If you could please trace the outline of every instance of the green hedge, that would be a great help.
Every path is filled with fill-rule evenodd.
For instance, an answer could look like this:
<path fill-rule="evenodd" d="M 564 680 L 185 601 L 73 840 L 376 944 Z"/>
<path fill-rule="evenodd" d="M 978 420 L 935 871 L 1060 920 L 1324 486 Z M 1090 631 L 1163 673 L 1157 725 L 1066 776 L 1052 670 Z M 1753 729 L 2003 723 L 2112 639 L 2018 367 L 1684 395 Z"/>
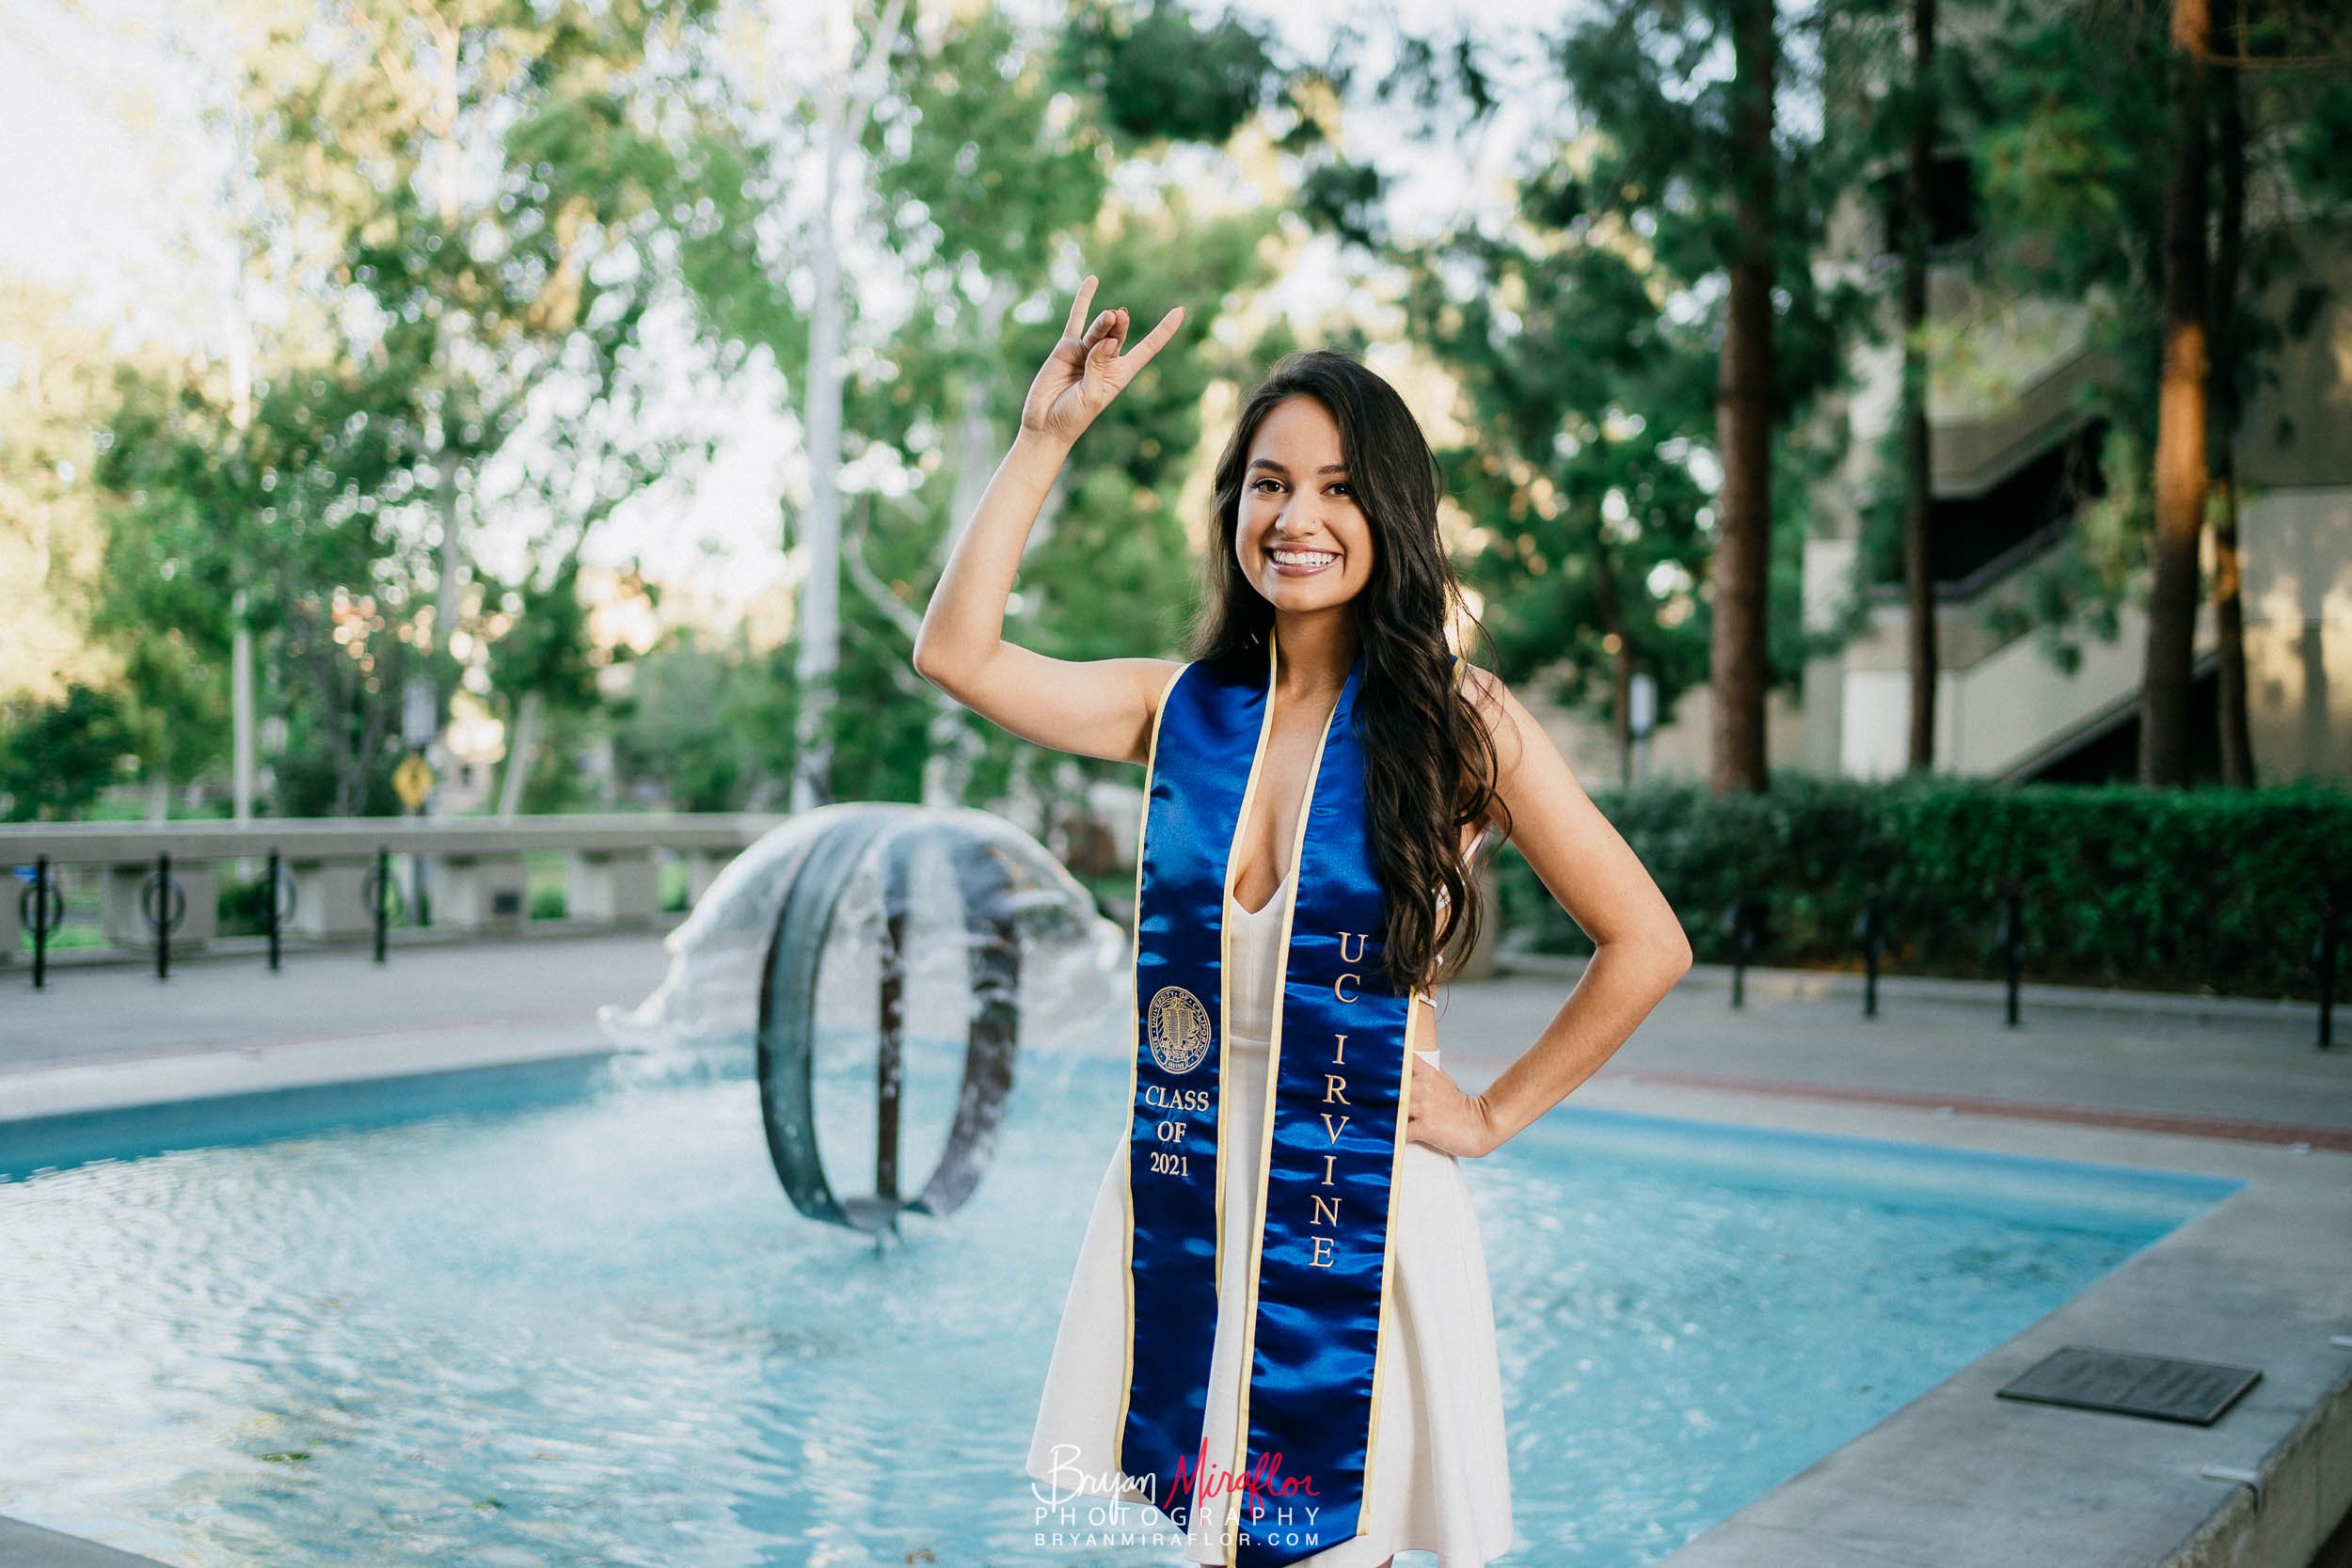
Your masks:
<path fill-rule="evenodd" d="M 1672 781 L 1595 795 L 1676 907 L 1700 961 L 1729 961 L 1733 945 L 1724 913 L 1742 896 L 1755 899 L 1763 923 L 1756 963 L 1860 969 L 1856 928 L 1867 897 L 1877 892 L 1886 934 L 1883 972 L 1996 978 L 2002 972 L 1997 930 L 2009 884 L 2023 894 L 2027 980 L 2310 999 L 2318 986 L 2312 956 L 2328 889 L 2352 876 L 2352 793 L 2312 785 L 2256 790 L 2152 790 L 2131 786 L 1997 785 L 1916 779 L 1870 784 L 1777 774 L 1767 795 L 1710 799 L 1703 785 Z M 1588 953 L 1590 945 L 1512 847 L 1500 862 L 1506 946 L 1548 952 Z M 2352 907 L 2339 931 L 2352 942 Z"/>

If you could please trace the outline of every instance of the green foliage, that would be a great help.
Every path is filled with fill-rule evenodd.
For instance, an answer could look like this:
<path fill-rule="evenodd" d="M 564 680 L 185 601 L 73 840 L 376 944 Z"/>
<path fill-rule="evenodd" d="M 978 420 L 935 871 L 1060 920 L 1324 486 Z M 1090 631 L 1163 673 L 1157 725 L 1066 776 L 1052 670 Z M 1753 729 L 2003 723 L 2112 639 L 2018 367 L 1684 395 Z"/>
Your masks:
<path fill-rule="evenodd" d="M 21 704 L 61 704 L 73 685 L 108 686 L 115 674 L 104 647 L 87 635 L 103 549 L 104 525 L 90 479 L 109 411 L 114 404 L 116 355 L 106 327 L 75 311 L 72 293 L 0 271 L 0 712 Z"/>
<path fill-rule="evenodd" d="M 629 694 L 612 705 L 615 768 L 625 788 L 650 784 L 665 797 L 669 809 L 686 811 L 778 809 L 790 777 L 795 709 L 790 644 L 759 654 L 737 644 L 714 647 L 679 634 L 633 663 Z M 871 717 L 860 709 L 850 714 L 850 728 Z"/>
<path fill-rule="evenodd" d="M 566 553 L 545 581 L 529 578 L 501 595 L 516 614 L 514 627 L 492 647 L 492 675 L 500 689 L 516 694 L 535 690 L 555 709 L 590 707 L 596 701 L 596 691 L 586 610 L 579 596 L 579 558 Z"/>
<path fill-rule="evenodd" d="M 2312 787 L 2203 791 L 2045 785 L 2005 788 L 1935 778 L 1872 784 L 1788 774 L 1775 778 L 1770 794 L 1710 799 L 1699 784 L 1669 781 L 1595 796 L 1676 907 L 1701 961 L 1729 962 L 1733 950 L 1725 913 L 1741 898 L 1757 900 L 1763 919 L 1757 963 L 1858 969 L 1857 922 L 1875 893 L 1889 942 L 1883 967 L 1889 972 L 1996 978 L 2002 963 L 1996 933 L 2010 884 L 2023 892 L 2028 980 L 2283 997 L 2313 995 L 2312 956 L 2329 879 L 2348 875 L 2341 847 L 2352 841 L 2352 793 Z M 1502 860 L 1504 922 L 1530 947 L 1589 952 L 1590 944 L 1516 853 Z"/>
<path fill-rule="evenodd" d="M 333 309 L 312 327 L 331 368 L 316 370 L 278 343 L 261 355 L 262 436 L 278 422 L 302 437 L 290 452 L 215 436 L 217 417 L 196 427 L 227 495 L 203 496 L 189 474 L 172 488 L 195 502 L 174 511 L 215 531 L 215 618 L 244 591 L 268 669 L 330 750 L 337 770 L 336 808 L 352 810 L 396 734 L 403 688 L 421 679 L 444 699 L 460 678 L 458 647 L 490 648 L 499 689 L 512 704 L 529 691 L 558 711 L 587 700 L 584 632 L 571 580 L 589 531 L 662 473 L 688 440 L 649 425 L 639 361 L 646 312 L 674 277 L 666 233 L 699 215 L 707 123 L 668 72 L 691 67 L 710 6 L 540 0 L 470 0 L 421 27 L 414 8 L 389 0 L 342 0 L 268 15 L 240 64 L 258 180 L 279 229 L 301 231 L 316 273 L 303 281 Z M 471 538 L 494 515 L 523 536 L 530 562 L 512 603 L 495 581 L 465 594 Z"/>
<path fill-rule="evenodd" d="M 932 289 L 955 286 L 949 274 L 977 265 L 988 277 L 1008 279 L 1034 267 L 1040 237 L 1071 230 L 1098 211 L 1108 182 L 1108 167 L 1099 154 L 1099 121 L 1057 111 L 1048 61 L 1004 11 L 991 8 L 965 24 L 944 30 L 928 52 L 909 34 L 898 39 L 898 90 L 879 101 L 866 136 L 880 185 L 889 198 L 882 211 L 898 262 L 928 277 Z"/>
<path fill-rule="evenodd" d="M 464 0 L 425 26 L 403 0 L 255 8 L 239 85 L 254 231 L 240 237 L 258 309 L 246 387 L 219 361 L 125 363 L 36 290 L 1 294 L 0 401 L 0 793 L 12 815 L 83 812 L 127 754 L 154 774 L 187 780 L 225 760 L 228 655 L 240 625 L 253 635 L 278 813 L 389 812 L 403 686 L 456 687 L 455 630 L 509 721 L 528 696 L 547 716 L 526 809 L 597 804 L 607 788 L 571 752 L 612 732 L 623 784 L 692 808 L 779 804 L 792 759 L 796 649 L 675 641 L 645 663 L 633 696 L 606 710 L 576 578 L 590 533 L 671 461 L 638 379 L 649 310 L 682 293 L 723 377 L 758 347 L 781 367 L 807 424 L 829 373 L 841 379 L 841 646 L 834 681 L 834 792 L 911 800 L 935 756 L 973 793 L 1117 768 L 1034 749 L 946 702 L 910 672 L 912 629 L 1082 271 L 1146 328 L 1181 300 L 1186 326 L 1074 452 L 1020 568 L 1007 635 L 1067 658 L 1176 650 L 1193 600 L 1202 411 L 1297 341 L 1285 312 L 1255 310 L 1299 218 L 1407 268 L 1406 333 L 1461 389 L 1466 438 L 1440 456 L 1473 534 L 1464 577 L 1485 598 L 1506 675 L 1554 678 L 1549 694 L 1605 710 L 1629 668 L 1656 676 L 1663 705 L 1708 678 L 1711 466 L 1724 275 L 1744 158 L 1727 28 L 1765 0 L 1600 1 L 1544 43 L 1542 72 L 1565 102 L 1528 136 L 1502 220 L 1421 245 L 1391 234 L 1385 173 L 1339 151 L 1344 63 L 1283 61 L 1260 25 L 1159 1 L 1080 0 L 1046 19 L 987 5 L 898 32 L 850 88 L 875 90 L 839 201 L 840 319 L 815 331 L 809 171 L 829 133 L 812 59 L 770 60 L 760 87 L 727 69 L 709 0 Z M 1954 257 L 1993 298 L 2038 291 L 2093 302 L 2092 344 L 2125 368 L 2091 411 L 2110 418 L 2106 498 L 1998 609 L 2005 635 L 2041 626 L 2061 657 L 2113 624 L 2143 535 L 2154 415 L 2152 316 L 2168 120 L 2160 8 L 1987 0 L 1939 46 L 1944 123 L 1979 169 L 1987 242 Z M 1786 106 L 1773 154 L 1778 272 L 1770 673 L 1786 684 L 1821 646 L 1798 611 L 1808 497 L 1840 454 L 1806 412 L 1837 383 L 1873 279 L 1820 267 L 1832 198 L 1903 146 L 1906 27 L 1899 0 L 1780 7 Z M 2319 72 L 2249 72 L 2258 187 L 2323 212 L 2345 187 L 2352 90 Z M 1405 40 L 1374 112 L 1465 147 L 1517 88 L 1488 72 L 1500 51 L 1470 34 Z M 1890 577 L 1899 492 L 1863 498 L 1865 576 Z M 2326 291 L 2312 279 L 2276 322 L 2242 324 L 2254 349 L 2308 326 Z M 494 579 L 463 546 L 495 517 L 522 553 Z M 2259 225 L 2245 256 L 2248 297 L 2293 258 Z M 1253 204 L 1222 186 L 1294 181 Z M 1233 312 L 1271 318 L 1252 341 L 1231 331 Z"/>
<path fill-rule="evenodd" d="M 289 817 L 344 816 L 401 816 L 406 812 L 390 779 L 402 753 L 386 728 L 369 723 L 362 714 L 348 708 L 317 712 L 303 708 L 290 717 L 288 746 L 270 764 L 272 812 Z"/>
<path fill-rule="evenodd" d="M 1140 8 L 1089 0 L 1072 8 L 1057 60 L 1057 84 L 1085 89 L 1098 103 L 1101 122 L 1124 139 L 1148 146 L 1172 139 L 1221 146 L 1257 111 L 1275 71 L 1267 33 L 1229 13 L 1205 25 L 1176 0 L 1149 0 Z"/>
<path fill-rule="evenodd" d="M 1195 560 L 1179 503 L 1200 453 L 1202 396 L 1214 378 L 1245 378 L 1260 368 L 1263 344 L 1237 351 L 1213 335 L 1218 312 L 1271 278 L 1264 243 L 1279 217 L 1270 211 L 1200 210 L 1181 184 L 1163 180 L 1140 200 L 1115 192 L 1111 178 L 1123 160 L 1142 174 L 1178 140 L 1224 141 L 1253 106 L 1266 62 L 1246 28 L 1226 22 L 1200 29 L 1180 7 L 1144 13 L 1079 11 L 1057 35 L 1025 33 L 1009 13 L 986 10 L 962 26 L 900 38 L 893 54 L 894 87 L 878 101 L 866 138 L 880 216 L 915 295 L 909 320 L 892 330 L 871 323 L 873 352 L 850 356 L 843 391 L 844 461 L 877 472 L 895 467 L 909 483 L 843 495 L 841 631 L 831 740 L 835 797 L 915 800 L 934 752 L 954 752 L 959 785 L 980 796 L 1005 788 L 1016 768 L 1059 770 L 1068 759 L 1016 740 L 949 703 L 912 673 L 912 640 L 966 510 L 1009 438 L 1027 383 L 1057 336 L 1075 277 L 1091 270 L 1106 284 L 1097 305 L 1128 307 L 1138 337 L 1178 302 L 1188 306 L 1183 331 L 1089 431 L 1041 515 L 1008 609 L 1006 636 L 1056 657 L 1096 658 L 1175 649 L 1194 598 Z M 753 792 L 766 780 L 736 743 L 730 767 Z M 789 720 L 771 748 L 782 758 Z M 741 702 L 756 689 L 745 668 Z"/>
<path fill-rule="evenodd" d="M 303 801 L 323 810 L 354 810 L 395 730 L 400 680 L 425 655 L 413 591 L 422 552 L 389 522 L 410 486 L 406 385 L 369 362 L 280 363 L 246 403 L 202 365 L 155 372 L 124 371 L 93 479 L 108 525 L 93 632 L 119 648 L 136 751 L 147 767 L 182 779 L 223 756 L 228 743 L 228 661 L 239 606 L 263 654 L 259 708 L 301 728 L 319 752 L 289 754 L 285 771 Z"/>
<path fill-rule="evenodd" d="M 60 704 L 28 707 L 14 716 L 0 716 L 0 816 L 8 820 L 64 819 L 80 815 L 117 776 L 133 745 L 119 700 L 108 693 L 75 684 Z"/>
<path fill-rule="evenodd" d="M 1954 117 L 1979 171 L 1987 230 L 1999 241 L 1986 254 L 1987 270 L 2020 288 L 2058 297 L 2079 297 L 2094 288 L 2119 289 L 2135 301 L 2156 299 L 2160 281 L 2163 183 L 2171 139 L 2167 65 L 2169 40 L 2161 8 L 2139 6 L 2042 6 L 2027 0 L 2002 0 L 2000 23 L 1963 47 L 1971 68 Z"/>

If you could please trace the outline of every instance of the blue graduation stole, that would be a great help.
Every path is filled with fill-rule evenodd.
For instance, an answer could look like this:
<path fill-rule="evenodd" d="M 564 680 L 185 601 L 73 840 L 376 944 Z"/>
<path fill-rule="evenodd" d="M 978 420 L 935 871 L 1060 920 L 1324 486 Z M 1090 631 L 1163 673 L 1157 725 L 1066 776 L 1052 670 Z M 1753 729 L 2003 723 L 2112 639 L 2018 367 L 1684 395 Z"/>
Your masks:
<path fill-rule="evenodd" d="M 1200 1477 L 1204 1525 L 1225 1532 L 1227 1568 L 1277 1568 L 1361 1534 L 1377 1421 L 1393 1198 L 1406 1136 L 1416 994 L 1396 991 L 1381 967 L 1387 910 L 1369 839 L 1361 742 L 1353 726 L 1366 664 L 1360 651 L 1350 668 L 1311 771 L 1283 912 L 1248 1302 L 1235 1452 L 1207 1454 L 1204 1421 L 1223 1262 L 1223 1200 L 1224 1127 L 1226 900 L 1236 872 L 1236 830 L 1261 781 L 1273 708 L 1275 639 L 1269 629 L 1263 667 L 1253 653 L 1185 664 L 1165 689 L 1151 741 L 1138 854 L 1127 1215 L 1127 1365 L 1115 1467 L 1179 1525 L 1186 1524 Z"/>

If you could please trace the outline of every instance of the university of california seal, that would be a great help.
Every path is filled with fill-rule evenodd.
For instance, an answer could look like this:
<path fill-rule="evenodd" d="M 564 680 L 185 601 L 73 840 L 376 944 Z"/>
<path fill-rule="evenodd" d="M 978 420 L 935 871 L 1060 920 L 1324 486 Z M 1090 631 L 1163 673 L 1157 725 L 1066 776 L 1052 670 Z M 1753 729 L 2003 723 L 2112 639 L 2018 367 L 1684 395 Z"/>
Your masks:
<path fill-rule="evenodd" d="M 1198 997 L 1182 986 L 1166 986 L 1154 994 L 1147 1011 L 1150 1050 L 1160 1068 L 1172 1074 L 1184 1074 L 1199 1065 L 1207 1054 L 1213 1035 L 1206 1008 Z"/>

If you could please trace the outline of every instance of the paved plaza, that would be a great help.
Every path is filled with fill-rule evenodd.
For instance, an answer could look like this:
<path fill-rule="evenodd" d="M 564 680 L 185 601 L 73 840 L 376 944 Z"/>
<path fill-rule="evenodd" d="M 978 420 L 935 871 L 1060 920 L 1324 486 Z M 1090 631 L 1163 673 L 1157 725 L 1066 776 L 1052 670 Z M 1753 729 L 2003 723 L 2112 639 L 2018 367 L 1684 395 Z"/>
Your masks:
<path fill-rule="evenodd" d="M 2320 1052 L 2313 1006 L 2026 988 L 2019 1027 L 2009 1027 L 1998 985 L 1887 978 L 1875 1018 L 1864 1018 L 1859 976 L 1751 970 L 1735 1011 L 1728 971 L 1700 966 L 1570 1101 L 1724 1106 L 1738 1101 L 1757 1116 L 1822 1115 L 1840 1105 L 2099 1128 L 2125 1128 L 2352 1153 L 2352 1008 L 2339 1008 L 2337 1050 Z M 36 992 L 23 963 L 0 969 L 0 1073 L 226 1054 L 258 1081 L 268 1059 L 342 1062 L 356 1075 L 428 1058 L 435 1066 L 603 1046 L 593 1019 L 600 1004 L 635 1005 L 662 979 L 667 961 L 657 931 L 395 948 L 380 966 L 361 948 L 290 954 L 275 974 L 250 956 L 182 959 L 166 982 L 135 964 L 64 965 Z M 1530 959 L 1441 991 L 1438 1040 L 1446 1070 L 1475 1091 L 1535 1039 L 1576 979 L 1573 960 Z"/>

